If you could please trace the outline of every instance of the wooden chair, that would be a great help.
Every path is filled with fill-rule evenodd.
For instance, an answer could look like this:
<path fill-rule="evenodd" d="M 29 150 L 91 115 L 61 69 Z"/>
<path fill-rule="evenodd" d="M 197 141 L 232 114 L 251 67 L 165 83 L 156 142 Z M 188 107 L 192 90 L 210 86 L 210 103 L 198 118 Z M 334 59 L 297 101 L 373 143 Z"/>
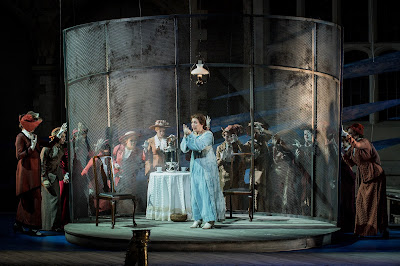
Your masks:
<path fill-rule="evenodd" d="M 115 192 L 114 181 L 114 173 L 113 160 L 111 156 L 105 155 L 98 156 L 93 156 L 93 165 L 95 184 L 95 189 L 96 211 L 96 226 L 98 226 L 99 206 L 99 200 L 106 200 L 111 201 L 112 228 L 113 230 L 115 225 L 116 202 L 120 200 L 132 200 L 133 204 L 133 226 L 136 227 L 137 225 L 135 221 L 136 198 L 133 194 L 123 193 L 119 193 Z M 97 174 L 96 159 L 100 160 L 102 161 L 101 168 L 105 173 L 103 165 L 107 159 L 109 163 L 108 166 L 111 168 L 109 172 L 110 186 L 110 191 L 100 192 L 99 187 L 98 175 Z M 107 184 L 103 185 L 108 188 Z M 106 180 L 103 180 L 103 184 Z M 99 175 L 102 176 L 102 174 Z"/>
<path fill-rule="evenodd" d="M 248 208 L 249 216 L 249 220 L 252 221 L 253 217 L 253 194 L 251 186 L 250 188 L 231 188 L 223 191 L 224 196 L 229 196 L 230 202 L 230 217 L 228 218 L 232 218 L 232 196 L 239 195 L 247 195 L 249 200 L 249 210 Z M 234 153 L 232 154 L 233 156 L 231 162 L 230 173 L 231 179 L 232 181 L 233 171 L 234 156 L 240 156 L 238 157 L 245 156 L 251 156 L 251 153 Z"/>

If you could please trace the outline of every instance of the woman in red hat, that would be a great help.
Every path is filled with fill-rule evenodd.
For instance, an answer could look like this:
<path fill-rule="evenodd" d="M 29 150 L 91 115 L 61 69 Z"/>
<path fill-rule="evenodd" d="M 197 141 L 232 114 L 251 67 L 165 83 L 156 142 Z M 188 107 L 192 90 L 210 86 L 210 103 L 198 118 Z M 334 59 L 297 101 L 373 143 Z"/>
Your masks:
<path fill-rule="evenodd" d="M 41 149 L 38 142 L 37 136 L 33 132 L 42 121 L 38 113 L 31 111 L 27 113 L 19 116 L 19 125 L 22 131 L 17 135 L 15 144 L 16 148 L 16 157 L 18 161 L 16 172 L 16 195 L 18 199 L 18 204 L 16 216 L 16 221 L 14 225 L 14 231 L 27 232 L 34 235 L 41 235 L 39 230 L 41 227 L 41 192 L 40 153 Z M 41 143 L 42 146 L 46 145 L 50 147 L 56 143 L 55 142 Z"/>
<path fill-rule="evenodd" d="M 364 126 L 358 123 L 355 123 L 348 128 L 348 132 L 343 132 L 351 146 L 343 157 L 351 166 L 357 165 L 357 170 L 356 175 L 357 179 L 360 184 L 356 199 L 355 235 L 363 236 L 375 235 L 381 232 L 385 238 L 389 236 L 388 227 L 386 193 L 386 177 L 381 165 L 380 157 L 373 145 L 364 137 Z"/>

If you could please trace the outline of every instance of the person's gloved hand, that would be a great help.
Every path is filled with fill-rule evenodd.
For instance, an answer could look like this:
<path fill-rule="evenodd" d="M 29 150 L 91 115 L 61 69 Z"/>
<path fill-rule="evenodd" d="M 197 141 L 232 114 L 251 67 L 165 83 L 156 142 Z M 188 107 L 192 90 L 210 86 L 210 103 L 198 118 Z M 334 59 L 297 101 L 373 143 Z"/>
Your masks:
<path fill-rule="evenodd" d="M 350 134 L 344 130 L 342 125 L 341 137 L 342 135 L 342 137 L 346 137 Z"/>
<path fill-rule="evenodd" d="M 183 128 L 184 136 L 190 135 L 191 133 L 190 129 L 184 124 L 183 123 Z"/>
<path fill-rule="evenodd" d="M 264 128 L 259 124 L 258 123 L 254 123 L 254 128 L 260 133 L 258 134 L 262 134 L 264 132 Z"/>
<path fill-rule="evenodd" d="M 31 147 L 30 145 L 31 150 L 34 150 L 36 146 L 37 142 L 37 135 L 33 134 L 33 139 L 31 139 Z"/>
<path fill-rule="evenodd" d="M 69 183 L 70 182 L 69 179 L 69 173 L 67 172 L 64 176 L 63 182 L 65 183 Z"/>
<path fill-rule="evenodd" d="M 43 184 L 45 188 L 49 188 L 51 185 L 50 181 L 49 180 L 45 180 L 44 179 Z"/>
<path fill-rule="evenodd" d="M 296 160 L 298 158 L 300 154 L 300 150 L 298 149 L 296 149 L 295 154 Z"/>
<path fill-rule="evenodd" d="M 211 122 L 211 118 L 208 116 L 206 116 L 206 125 L 209 130 L 210 130 L 210 129 L 211 125 L 210 127 Z"/>
<path fill-rule="evenodd" d="M 57 138 L 61 138 L 61 136 L 67 129 L 67 123 L 64 123 L 61 127 L 59 131 L 56 136 Z"/>
<path fill-rule="evenodd" d="M 300 148 L 302 146 L 300 142 L 296 139 L 295 140 L 295 144 L 292 145 L 295 146 L 298 148 Z"/>

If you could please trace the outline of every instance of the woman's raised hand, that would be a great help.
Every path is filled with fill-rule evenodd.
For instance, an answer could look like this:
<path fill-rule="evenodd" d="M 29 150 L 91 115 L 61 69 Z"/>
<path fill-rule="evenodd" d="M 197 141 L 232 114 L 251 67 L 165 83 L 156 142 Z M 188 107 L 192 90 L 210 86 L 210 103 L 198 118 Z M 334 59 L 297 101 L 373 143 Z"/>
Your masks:
<path fill-rule="evenodd" d="M 183 124 L 183 130 L 185 138 L 186 136 L 191 134 L 191 133 L 190 129 L 185 125 L 187 124 Z"/>

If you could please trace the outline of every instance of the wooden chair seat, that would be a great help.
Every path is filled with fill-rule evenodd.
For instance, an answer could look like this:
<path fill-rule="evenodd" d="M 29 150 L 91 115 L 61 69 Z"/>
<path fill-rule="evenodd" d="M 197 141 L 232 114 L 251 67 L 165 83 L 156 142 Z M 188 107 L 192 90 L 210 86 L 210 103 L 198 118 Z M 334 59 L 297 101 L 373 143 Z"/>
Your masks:
<path fill-rule="evenodd" d="M 239 188 L 232 188 L 223 191 L 224 196 L 229 196 L 230 200 L 230 218 L 232 218 L 232 196 L 237 195 L 247 195 L 249 199 L 249 210 L 248 208 L 249 215 L 249 219 L 251 222 L 253 217 L 252 212 L 252 204 L 253 202 L 252 197 L 252 193 L 251 189 Z"/>
<path fill-rule="evenodd" d="M 253 201 L 253 194 L 251 188 L 231 188 L 223 191 L 223 195 L 225 196 L 229 196 L 230 202 L 230 218 L 232 218 L 232 196 L 239 195 L 247 195 L 249 199 L 249 207 L 248 211 L 249 215 L 249 220 L 252 221 L 253 217 L 253 205 L 252 207 Z M 251 156 L 251 153 L 234 153 L 231 155 L 236 156 Z M 231 160 L 231 162 L 230 175 L 233 176 L 233 166 L 234 160 Z"/>

